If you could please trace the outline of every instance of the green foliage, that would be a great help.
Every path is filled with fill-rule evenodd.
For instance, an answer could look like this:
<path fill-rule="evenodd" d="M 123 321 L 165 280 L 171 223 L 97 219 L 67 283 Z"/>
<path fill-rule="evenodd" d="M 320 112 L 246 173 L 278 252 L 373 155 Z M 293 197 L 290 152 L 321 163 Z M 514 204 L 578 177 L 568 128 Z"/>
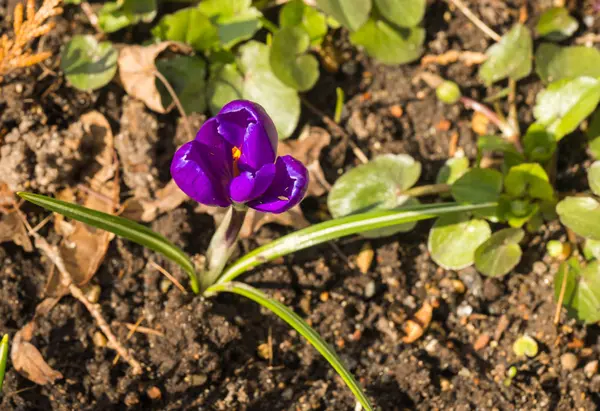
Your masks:
<path fill-rule="evenodd" d="M 469 162 L 468 158 L 464 157 L 452 157 L 447 160 L 442 168 L 440 169 L 436 178 L 436 183 L 439 184 L 445 183 L 446 184 L 452 184 L 462 176 L 466 173 L 469 168 Z"/>
<path fill-rule="evenodd" d="M 207 91 L 209 109 L 213 114 L 217 114 L 224 105 L 231 101 L 243 98 L 243 78 L 235 63 L 230 63 L 219 65 L 213 65 L 211 74 L 209 78 L 209 83 Z"/>
<path fill-rule="evenodd" d="M 469 170 L 452 184 L 451 192 L 456 201 L 466 203 L 483 203 L 492 201 L 496 201 L 499 197 L 502 190 L 503 182 L 503 178 L 501 173 L 492 169 L 473 168 Z"/>
<path fill-rule="evenodd" d="M 554 134 L 557 140 L 559 140 L 576 129 L 582 121 L 592 113 L 600 100 L 600 80 L 589 77 L 578 77 L 572 80 L 564 79 L 552 83 L 543 91 L 538 94 L 534 111 L 534 115 L 539 123 L 547 128 L 547 131 Z"/>
<path fill-rule="evenodd" d="M 600 161 L 595 161 L 591 166 L 588 171 L 588 180 L 590 188 L 595 195 L 600 196 Z"/>
<path fill-rule="evenodd" d="M 436 89 L 436 94 L 438 99 L 444 103 L 449 104 L 453 104 L 457 102 L 461 97 L 461 93 L 460 89 L 456 83 L 451 81 L 446 80 L 439 85 Z"/>
<path fill-rule="evenodd" d="M 320 45 L 327 32 L 327 24 L 325 16 L 315 9 L 305 4 L 303 0 L 292 0 L 284 5 L 279 14 L 279 23 L 282 28 L 291 28 L 298 27 L 303 29 L 309 35 L 311 47 Z"/>
<path fill-rule="evenodd" d="M 0 394 L 2 391 L 5 374 L 8 359 L 9 351 L 9 335 L 5 333 L 0 343 Z"/>
<path fill-rule="evenodd" d="M 513 351 L 517 357 L 529 357 L 531 358 L 536 356 L 538 352 L 538 345 L 535 339 L 527 335 L 523 335 L 516 340 L 513 345 Z"/>
<path fill-rule="evenodd" d="M 356 167 L 347 172 L 336 181 L 329 194 L 327 199 L 330 212 L 335 218 L 368 211 L 392 209 L 401 206 L 409 206 L 418 204 L 417 200 L 408 198 L 402 193 L 411 187 L 418 181 L 421 171 L 421 164 L 408 155 L 398 155 L 388 154 L 377 157 L 368 163 Z M 372 232 L 362 233 L 368 237 L 378 237 L 392 235 L 396 233 L 409 231 L 414 228 L 415 223 L 409 223 Z"/>
<path fill-rule="evenodd" d="M 583 76 L 594 77 L 600 77 L 600 51 L 593 47 L 577 46 L 564 47 L 550 43 L 543 43 L 538 48 L 535 55 L 536 71 L 543 82 L 548 83 L 564 79 L 572 79 Z"/>
<path fill-rule="evenodd" d="M 597 260 L 591 262 L 586 267 L 582 267 L 574 257 L 562 263 L 554 280 L 555 300 L 558 301 L 563 287 L 563 281 L 565 282 L 563 302 L 563 306 L 567 309 L 569 316 L 583 322 L 588 324 L 600 321 L 600 262 Z"/>
<path fill-rule="evenodd" d="M 402 28 L 396 27 L 384 21 L 372 17 L 359 29 L 350 35 L 351 42 L 356 45 L 363 46 L 368 54 L 385 64 L 403 64 L 416 60 L 422 53 L 422 46 L 425 39 L 425 33 L 424 29 L 418 27 L 408 28 Z"/>
<path fill-rule="evenodd" d="M 563 243 L 557 240 L 550 240 L 546 245 L 547 254 L 554 258 L 558 258 L 562 256 L 563 255 L 564 247 Z"/>
<path fill-rule="evenodd" d="M 165 15 L 152 30 L 152 34 L 159 40 L 168 40 L 182 42 L 188 44 L 196 50 L 201 51 L 209 50 L 218 46 L 219 42 L 219 34 L 217 28 L 205 14 L 197 8 L 192 7 L 179 10 L 175 13 Z"/>
<path fill-rule="evenodd" d="M 195 293 L 199 292 L 198 283 L 194 265 L 186 254 L 164 237 L 142 225 L 127 219 L 94 210 L 78 205 L 55 199 L 42 195 L 23 192 L 18 192 L 20 197 L 32 203 L 51 211 L 82 222 L 89 225 L 115 234 L 160 253 L 184 269 L 190 277 L 190 284 Z"/>
<path fill-rule="evenodd" d="M 201 12 L 205 14 L 216 27 L 219 41 L 221 47 L 228 49 L 243 41 L 250 39 L 261 27 L 260 19 L 262 15 L 256 8 L 252 6 L 252 0 L 205 0 L 199 3 L 198 8 Z"/>
<path fill-rule="evenodd" d="M 478 271 L 487 276 L 494 277 L 507 275 L 519 262 L 522 255 L 522 251 L 519 242 L 523 239 L 525 232 L 519 228 L 506 228 L 496 232 L 476 249 L 475 254 L 475 265 Z"/>
<path fill-rule="evenodd" d="M 531 71 L 532 65 L 533 46 L 530 32 L 524 25 L 516 24 L 510 31 L 505 34 L 499 42 L 491 46 L 486 52 L 487 58 L 486 62 L 480 67 L 479 75 L 487 85 L 508 77 L 514 80 L 518 80 L 529 75 Z"/>
<path fill-rule="evenodd" d="M 517 166 L 511 167 L 505 179 L 505 191 L 510 195 L 514 197 L 526 197 L 543 200 L 552 201 L 554 197 L 554 190 L 550 183 L 547 175 L 544 169 L 538 163 L 525 163 Z"/>
<path fill-rule="evenodd" d="M 578 29 L 579 25 L 576 19 L 571 16 L 566 8 L 562 7 L 554 7 L 545 11 L 540 18 L 536 26 L 536 30 L 539 35 L 554 41 L 561 41 L 573 35 Z"/>
<path fill-rule="evenodd" d="M 120 0 L 113 2 L 105 2 L 98 14 L 98 23 L 101 29 L 107 33 L 111 33 L 132 25 L 142 22 L 149 23 L 156 17 L 157 11 L 157 4 L 156 0 Z"/>
<path fill-rule="evenodd" d="M 556 210 L 562 224 L 568 227 L 581 236 L 595 240 L 600 240 L 600 203 L 595 199 L 591 197 L 567 197 L 558 203 Z"/>
<path fill-rule="evenodd" d="M 110 42 L 98 42 L 92 35 L 76 35 L 64 46 L 61 52 L 61 68 L 69 82 L 75 87 L 81 90 L 88 91 L 97 89 L 102 87 L 109 83 L 116 74 L 118 53 Z"/>
<path fill-rule="evenodd" d="M 372 7 L 372 0 L 362 0 L 358 1 L 354 0 L 317 0 L 318 7 L 326 13 L 332 16 L 339 23 L 352 31 L 358 30 L 367 20 Z"/>
<path fill-rule="evenodd" d="M 488 223 L 484 220 L 478 219 L 471 219 L 468 213 L 460 213 L 441 217 L 437 219 L 429 233 L 428 242 L 428 248 L 432 258 L 437 264 L 446 269 L 458 270 L 472 265 L 475 259 L 475 252 L 479 246 L 487 240 L 491 235 L 491 230 Z"/>
<path fill-rule="evenodd" d="M 398 26 L 408 28 L 418 25 L 424 17 L 426 6 L 426 0 L 374 0 L 380 14 L 385 17 L 385 19 Z"/>
<path fill-rule="evenodd" d="M 316 82 L 319 76 L 319 63 L 315 57 L 306 53 L 310 45 L 310 36 L 305 30 L 299 27 L 287 27 L 280 30 L 273 35 L 272 43 L 269 59 L 273 73 L 286 85 L 300 91 L 306 91 L 312 88 Z"/>
<path fill-rule="evenodd" d="M 549 133 L 541 124 L 533 124 L 528 129 L 523 139 L 523 145 L 526 156 L 529 160 L 537 162 L 544 162 L 550 159 L 554 153 L 557 147 L 556 139 L 553 134 Z"/>
<path fill-rule="evenodd" d="M 596 240 L 586 239 L 586 240 L 583 251 L 584 255 L 588 261 L 593 259 L 597 259 L 600 260 L 600 241 Z"/>
<path fill-rule="evenodd" d="M 170 59 L 156 60 L 156 67 L 163 75 L 167 80 L 175 92 L 187 114 L 192 113 L 203 113 L 206 109 L 205 81 L 206 71 L 206 65 L 205 60 L 197 57 L 189 56 L 176 56 Z M 168 107 L 172 102 L 172 98 L 165 87 L 159 79 L 156 79 L 156 85 L 161 97 L 163 107 Z"/>

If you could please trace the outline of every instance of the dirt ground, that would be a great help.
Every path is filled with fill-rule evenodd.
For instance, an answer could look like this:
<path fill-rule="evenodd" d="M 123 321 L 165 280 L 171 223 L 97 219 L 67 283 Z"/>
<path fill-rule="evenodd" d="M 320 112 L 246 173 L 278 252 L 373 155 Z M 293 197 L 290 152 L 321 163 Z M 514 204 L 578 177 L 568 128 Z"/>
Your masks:
<path fill-rule="evenodd" d="M 371 242 L 376 257 L 367 275 L 353 269 L 327 245 L 300 252 L 275 264 L 264 265 L 245 275 L 245 280 L 275 296 L 302 316 L 336 349 L 380 410 L 429 409 L 460 410 L 488 409 L 593 410 L 600 404 L 600 374 L 587 375 L 583 367 L 599 358 L 600 330 L 597 325 L 583 326 L 562 316 L 560 326 L 554 326 L 553 278 L 558 265 L 545 255 L 545 241 L 567 235 L 557 223 L 548 225 L 523 243 L 524 257 L 513 273 L 498 279 L 484 278 L 471 267 L 457 272 L 440 269 L 430 259 L 426 245 L 429 222 L 421 222 L 413 232 Z M 32 341 L 49 364 L 65 377 L 42 387 L 22 377 L 9 364 L 1 400 L 2 410 L 185 410 L 355 410 L 354 397 L 323 358 L 281 320 L 242 297 L 226 295 L 205 299 L 163 287 L 163 276 L 148 263 L 152 259 L 186 283 L 184 273 L 164 259 L 132 243 L 115 239 L 91 284 L 101 286 L 99 305 L 121 342 L 127 339 L 128 329 L 120 324 L 143 320 L 143 326 L 159 331 L 161 335 L 135 333 L 124 343 L 144 365 L 142 376 L 134 376 L 123 360 L 113 366 L 114 351 L 93 343 L 97 325 L 81 303 L 66 296 L 44 317 L 40 318 Z M 81 184 L 93 152 L 70 149 L 69 140 L 77 137 L 77 123 L 81 115 L 95 109 L 106 116 L 116 136 L 128 121 L 145 125 L 131 136 L 149 177 L 142 184 L 126 174 L 121 189 L 121 201 L 135 193 L 153 193 L 169 181 L 168 164 L 176 146 L 186 139 L 177 136 L 178 114 L 158 115 L 131 100 L 115 82 L 94 93 L 79 92 L 65 83 L 55 57 L 40 66 L 21 73 L 0 85 L 0 177 L 14 187 L 50 194 Z M 419 64 L 385 67 L 349 47 L 344 35 L 336 36 L 336 45 L 351 54 L 337 73 L 322 72 L 318 85 L 305 98 L 324 112 L 332 116 L 336 87 L 342 87 L 347 96 L 341 124 L 368 157 L 383 153 L 408 153 L 424 165 L 420 183 L 431 183 L 446 158 L 452 133 L 459 133 L 459 146 L 472 159 L 476 153 L 476 136 L 471 127 L 471 113 L 459 107 L 439 104 L 430 88 L 414 79 L 424 70 Z M 36 305 L 43 299 L 50 263 L 37 251 L 27 252 L 11 242 L 0 244 L 0 332 L 13 334 L 33 318 Z M 491 42 L 460 13 L 441 1 L 431 1 L 424 22 L 427 33 L 425 54 L 439 54 L 452 49 L 484 52 Z M 211 216 L 197 213 L 195 204 L 188 201 L 175 210 L 158 216 L 150 226 L 193 255 L 205 251 L 215 226 Z M 561 142 L 557 186 L 560 191 L 585 187 L 585 138 L 577 133 Z M 519 17 L 520 1 L 470 0 L 469 7 L 497 32 L 505 32 Z M 344 140 L 332 132 L 332 142 L 319 157 L 327 180 L 332 184 L 341 172 L 359 164 Z M 69 8 L 42 46 L 55 52 L 74 34 L 94 32 L 78 8 Z M 413 344 L 403 343 L 402 325 L 432 296 L 439 302 L 428 331 Z M 457 64 L 427 68 L 457 82 L 470 97 L 485 98 L 485 90 L 476 78 L 477 68 Z M 519 119 L 524 127 L 532 120 L 531 105 L 541 85 L 535 74 L 519 83 Z M 515 339 L 526 333 L 537 338 L 541 353 L 526 361 L 518 360 L 511 350 Z M 246 251 L 286 233 L 289 229 L 271 223 L 240 244 Z M 366 240 L 350 238 L 337 242 L 343 253 L 353 261 Z M 327 197 L 305 199 L 303 209 L 308 219 L 315 222 Z M 550 0 L 528 2 L 530 29 Z M 591 13 L 592 1 L 569 1 L 579 21 Z M 304 107 L 301 125 L 325 126 L 320 117 Z M 48 215 L 37 207 L 23 206 L 32 226 Z M 273 360 L 261 357 L 258 347 L 272 339 Z M 519 372 L 510 386 L 503 385 L 506 370 L 514 364 Z M 581 26 L 575 37 L 600 30 L 600 14 L 592 27 Z M 0 1 L 1 30 L 7 29 L 7 1 Z M 51 242 L 60 240 L 49 224 L 39 232 Z M 564 353 L 576 354 L 576 368 L 560 364 Z M 112 36 L 114 42 L 132 42 L 132 36 Z"/>

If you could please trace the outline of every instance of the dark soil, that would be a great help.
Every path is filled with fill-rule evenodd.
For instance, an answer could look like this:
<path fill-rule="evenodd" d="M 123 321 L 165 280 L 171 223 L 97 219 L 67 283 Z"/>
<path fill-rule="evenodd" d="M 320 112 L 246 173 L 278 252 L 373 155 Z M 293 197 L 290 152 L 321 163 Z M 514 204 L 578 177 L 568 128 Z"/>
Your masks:
<path fill-rule="evenodd" d="M 600 404 L 600 375 L 586 377 L 583 367 L 600 355 L 600 329 L 595 325 L 585 327 L 562 316 L 560 326 L 554 326 L 553 278 L 558 266 L 544 254 L 547 239 L 564 239 L 566 234 L 558 224 L 549 224 L 523 244 L 524 258 L 513 273 L 500 279 L 486 279 L 471 268 L 455 272 L 441 269 L 430 260 L 426 245 L 430 223 L 424 221 L 412 233 L 371 242 L 377 256 L 367 275 L 352 269 L 327 246 L 312 248 L 246 274 L 245 279 L 288 305 L 308 321 L 335 348 L 381 410 L 422 409 L 522 409 L 593 410 Z M 92 342 L 98 326 L 83 306 L 71 297 L 64 297 L 48 315 L 40 319 L 32 342 L 51 366 L 65 376 L 51 385 L 37 386 L 8 367 L 1 405 L 2 410 L 214 409 L 219 410 L 355 410 L 353 396 L 333 370 L 307 342 L 275 316 L 239 296 L 222 295 L 209 299 L 184 295 L 177 288 L 161 289 L 162 275 L 147 263 L 152 258 L 186 283 L 185 274 L 175 266 L 139 246 L 115 238 L 92 283 L 101 286 L 100 307 L 120 340 L 125 341 L 129 330 L 118 324 L 144 320 L 142 325 L 160 331 L 164 336 L 135 333 L 125 344 L 145 366 L 142 376 L 133 376 L 126 362 L 113 363 L 115 352 Z M 337 36 L 337 46 L 351 55 L 336 74 L 323 71 L 317 87 L 305 97 L 320 109 L 331 115 L 337 85 L 347 93 L 342 124 L 369 158 L 382 153 L 408 153 L 423 164 L 422 183 L 431 183 L 447 155 L 451 134 L 459 133 L 459 146 L 472 159 L 476 153 L 476 136 L 470 126 L 471 113 L 457 106 L 442 105 L 425 83 L 413 81 L 422 70 L 418 63 L 397 67 L 379 65 L 349 47 L 343 36 Z M 9 78 L 0 87 L 0 177 L 13 187 L 53 194 L 60 189 L 80 183 L 91 153 L 69 151 L 65 142 L 77 136 L 73 124 L 87 111 L 96 110 L 106 115 L 116 136 L 122 127 L 124 113 L 133 104 L 116 82 L 94 93 L 82 93 L 67 85 L 54 58 L 44 68 L 36 67 Z M 50 263 L 36 251 L 29 253 L 11 242 L 0 245 L 0 332 L 12 335 L 33 318 L 36 305 L 42 300 Z M 444 1 L 432 1 L 424 21 L 427 31 L 426 54 L 439 54 L 451 49 L 484 51 L 491 42 L 458 11 L 450 11 Z M 167 166 L 176 146 L 177 114 L 161 115 L 142 109 L 148 144 L 139 147 L 146 156 L 150 181 L 141 191 L 152 192 L 168 181 Z M 215 226 L 210 216 L 196 213 L 192 202 L 157 218 L 151 226 L 193 255 L 205 251 Z M 589 162 L 583 136 L 573 135 L 560 148 L 557 189 L 570 190 L 585 187 L 584 163 Z M 502 33 L 518 20 L 520 1 L 470 0 L 470 8 L 495 30 Z M 331 184 L 343 170 L 359 164 L 342 138 L 337 135 L 321 155 L 321 164 Z M 428 331 L 412 345 L 402 342 L 402 324 L 432 296 L 440 302 Z M 69 6 L 43 47 L 55 51 L 73 34 L 92 31 L 81 11 Z M 458 63 L 433 69 L 459 83 L 468 96 L 483 98 L 485 91 L 476 77 L 477 69 Z M 534 75 L 519 83 L 519 119 L 524 126 L 531 121 L 531 104 L 541 86 Z M 537 338 L 541 353 L 527 361 L 518 360 L 511 349 L 514 340 L 525 333 Z M 240 246 L 245 251 L 288 232 L 278 225 L 268 225 Z M 344 254 L 354 259 L 366 240 L 352 237 L 338 242 Z M 528 25 L 533 26 L 548 1 L 530 1 Z M 302 206 L 311 219 L 326 200 L 310 198 Z M 260 357 L 258 347 L 272 338 L 274 356 L 271 362 Z M 559 360 L 567 351 L 577 355 L 578 366 L 566 371 Z M 578 19 L 591 12 L 591 1 L 572 1 Z M 305 108 L 301 124 L 323 126 L 321 118 Z M 25 206 L 30 223 L 35 224 L 48 214 L 39 209 Z M 514 364 L 520 370 L 510 386 L 503 385 L 507 369 Z M 8 3 L 0 1 L 1 29 L 6 31 Z M 600 15 L 595 15 L 595 26 L 580 29 L 577 36 L 600 30 Z M 490 342 L 478 351 L 473 347 L 482 334 L 491 337 Z M 40 232 L 52 242 L 59 241 L 49 225 Z M 137 32 L 113 36 L 112 40 L 130 42 Z M 404 110 L 399 118 L 391 113 L 396 104 Z M 126 175 L 121 200 L 129 196 Z M 161 398 L 151 398 L 157 387 Z"/>

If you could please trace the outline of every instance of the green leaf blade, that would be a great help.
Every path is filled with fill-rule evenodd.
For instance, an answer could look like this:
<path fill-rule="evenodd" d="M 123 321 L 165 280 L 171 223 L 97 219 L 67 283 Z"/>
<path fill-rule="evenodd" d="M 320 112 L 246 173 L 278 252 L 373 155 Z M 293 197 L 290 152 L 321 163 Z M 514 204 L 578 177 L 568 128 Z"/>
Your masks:
<path fill-rule="evenodd" d="M 362 0 L 358 1 L 354 0 L 317 0 L 317 6 L 327 14 L 335 18 L 335 20 L 347 28 L 352 31 L 358 30 L 367 20 L 372 7 L 372 0 Z"/>
<path fill-rule="evenodd" d="M 497 277 L 506 275 L 521 261 L 522 251 L 519 242 L 524 238 L 525 232 L 519 228 L 506 228 L 495 233 L 475 250 L 475 266 L 479 272 L 490 277 Z"/>
<path fill-rule="evenodd" d="M 8 359 L 9 349 L 9 335 L 5 334 L 0 342 L 0 395 L 2 392 L 3 384 L 4 380 L 7 363 Z"/>
<path fill-rule="evenodd" d="M 566 8 L 562 7 L 552 7 L 544 12 L 540 18 L 536 26 L 536 30 L 539 35 L 554 41 L 561 41 L 573 35 L 578 29 L 579 25 L 576 19 L 571 16 Z"/>
<path fill-rule="evenodd" d="M 507 77 L 516 81 L 529 75 L 532 68 L 533 46 L 533 42 L 528 28 L 521 24 L 516 24 L 512 29 L 503 36 L 500 41 L 489 48 L 486 53 L 488 57 L 486 61 L 480 68 L 479 75 L 488 86 Z"/>
<path fill-rule="evenodd" d="M 364 393 L 362 388 L 328 343 L 323 340 L 319 334 L 294 312 L 279 302 L 270 298 L 260 291 L 246 284 L 235 282 L 228 282 L 221 284 L 215 284 L 207 289 L 208 294 L 212 293 L 227 292 L 234 293 L 250 299 L 271 311 L 287 323 L 306 339 L 331 365 L 350 389 L 365 410 L 372 411 L 373 408 L 368 398 Z"/>
<path fill-rule="evenodd" d="M 65 45 L 61 51 L 61 67 L 66 77 L 73 86 L 80 90 L 87 91 L 99 89 L 109 83 L 115 75 L 117 70 L 117 66 L 118 52 L 109 41 L 99 42 L 91 35 L 76 35 Z"/>
<path fill-rule="evenodd" d="M 163 255 L 183 268 L 189 276 L 192 289 L 195 293 L 199 292 L 198 282 L 193 263 L 185 253 L 164 237 L 142 225 L 127 219 L 117 216 L 104 213 L 78 205 L 55 199 L 42 195 L 25 192 L 16 193 L 22 198 L 41 207 L 100 229 L 105 230 L 144 246 Z"/>
<path fill-rule="evenodd" d="M 591 197 L 567 197 L 559 202 L 556 207 L 556 211 L 559 216 L 561 223 L 570 228 L 577 234 L 583 237 L 595 240 L 600 240 L 600 203 L 595 199 Z"/>
<path fill-rule="evenodd" d="M 418 25 L 424 17 L 426 8 L 426 0 L 374 0 L 378 10 L 389 21 L 401 27 L 409 28 Z"/>
<path fill-rule="evenodd" d="M 452 195 L 456 201 L 475 204 L 496 201 L 499 197 L 502 190 L 503 182 L 503 178 L 501 173 L 495 170 L 478 168 L 473 168 L 464 173 L 461 177 L 456 180 L 452 186 L 451 191 Z"/>
<path fill-rule="evenodd" d="M 299 27 L 288 27 L 281 29 L 274 34 L 270 51 L 269 60 L 274 74 L 286 85 L 300 91 L 306 91 L 312 88 L 317 81 L 319 76 L 319 65 L 317 59 L 312 55 L 306 53 L 310 45 L 310 36 L 305 30 Z"/>

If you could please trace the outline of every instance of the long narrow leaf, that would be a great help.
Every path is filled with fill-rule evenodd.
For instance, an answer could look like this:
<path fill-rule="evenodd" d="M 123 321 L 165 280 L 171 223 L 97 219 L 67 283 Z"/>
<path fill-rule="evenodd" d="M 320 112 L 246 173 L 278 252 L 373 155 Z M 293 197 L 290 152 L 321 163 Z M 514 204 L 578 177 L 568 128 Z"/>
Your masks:
<path fill-rule="evenodd" d="M 9 338 L 8 334 L 5 334 L 2 339 L 0 343 L 0 394 L 2 390 L 4 379 L 7 362 L 8 358 Z"/>
<path fill-rule="evenodd" d="M 397 225 L 403 223 L 429 219 L 452 213 L 487 210 L 496 207 L 497 203 L 486 203 L 474 205 L 466 205 L 455 203 L 443 203 L 441 204 L 424 205 L 389 211 L 379 211 L 353 215 L 328 221 L 305 228 L 287 235 L 256 249 L 242 257 L 226 269 L 216 283 L 223 283 L 230 282 L 249 269 L 284 255 L 335 239 L 362 232 Z"/>
<path fill-rule="evenodd" d="M 127 219 L 117 216 L 108 214 L 81 206 L 42 195 L 24 192 L 19 192 L 18 195 L 25 200 L 49 210 L 92 226 L 108 231 L 160 253 L 180 266 L 186 271 L 190 278 L 191 287 L 195 293 L 199 292 L 198 279 L 192 262 L 184 252 L 164 237 L 142 225 Z"/>
<path fill-rule="evenodd" d="M 228 282 L 230 283 L 216 284 L 207 289 L 207 293 L 212 293 L 227 292 L 239 294 L 252 300 L 273 312 L 297 331 L 309 341 L 317 350 L 331 365 L 341 377 L 365 410 L 372 411 L 373 409 L 368 399 L 359 384 L 348 370 L 332 348 L 323 340 L 319 334 L 294 312 L 279 302 L 270 298 L 265 294 L 249 285 L 237 282 Z"/>

